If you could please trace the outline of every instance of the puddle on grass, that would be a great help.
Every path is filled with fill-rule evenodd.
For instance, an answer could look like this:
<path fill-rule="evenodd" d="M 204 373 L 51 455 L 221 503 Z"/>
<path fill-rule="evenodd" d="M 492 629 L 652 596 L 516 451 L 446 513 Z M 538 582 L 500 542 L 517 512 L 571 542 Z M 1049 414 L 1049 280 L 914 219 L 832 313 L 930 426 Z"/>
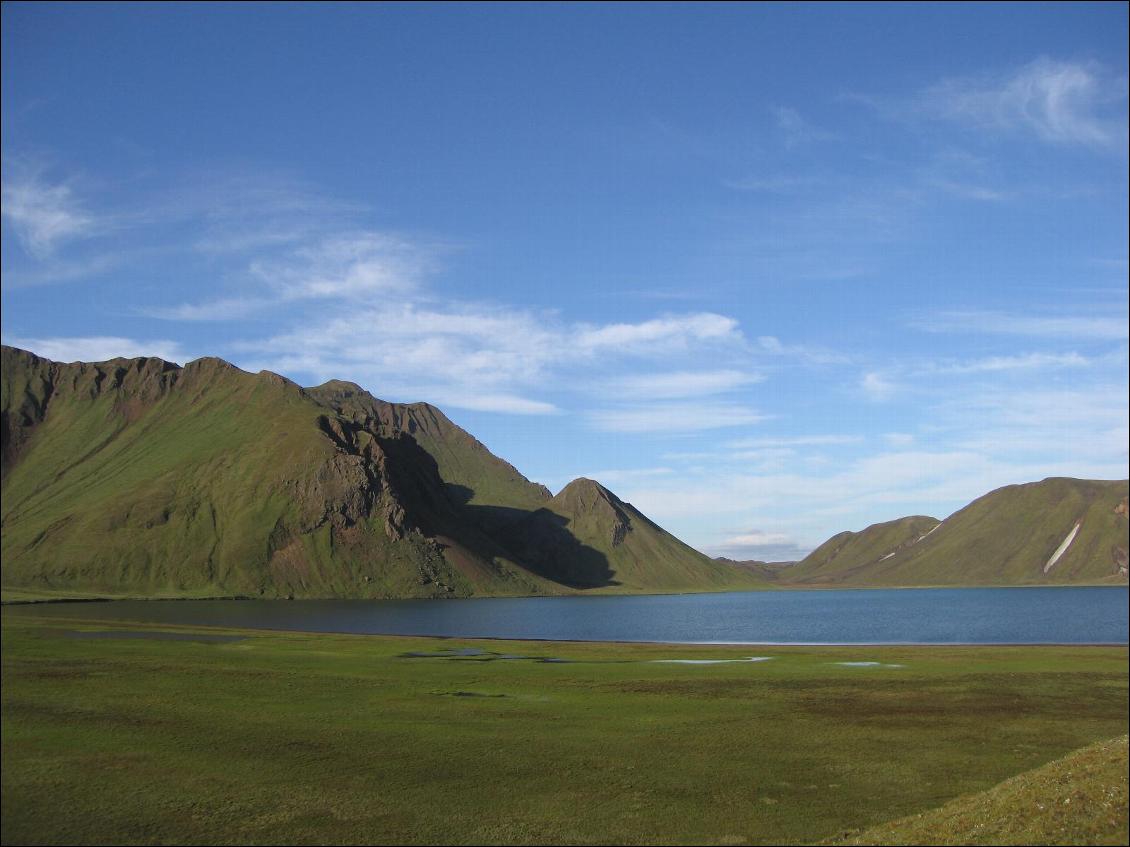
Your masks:
<path fill-rule="evenodd" d="M 831 664 L 846 667 L 863 667 L 886 668 L 901 668 L 906 666 L 902 664 L 890 663 L 883 663 L 875 661 L 854 661 L 850 662 L 836 662 Z"/>
<path fill-rule="evenodd" d="M 100 630 L 94 631 L 72 630 L 55 631 L 55 633 L 65 638 L 78 639 L 129 639 L 183 641 L 205 643 L 232 643 L 246 640 L 248 636 L 186 633 L 158 631 L 132 630 Z"/>
<path fill-rule="evenodd" d="M 662 663 L 696 665 L 711 665 L 731 663 L 737 663 L 760 662 L 772 660 L 775 657 L 758 656 L 732 659 L 659 659 L 649 660 L 650 663 Z"/>
<path fill-rule="evenodd" d="M 554 657 L 542 657 L 513 654 L 501 654 L 475 647 L 449 648 L 433 652 L 425 652 L 415 651 L 399 654 L 399 658 L 430 658 L 456 660 L 463 659 L 473 659 L 477 661 L 493 661 L 522 660 L 540 663 L 571 663 L 571 660 Z"/>
<path fill-rule="evenodd" d="M 732 663 L 748 663 L 768 661 L 775 657 L 757 656 L 729 659 L 658 659 L 622 660 L 618 659 L 600 660 L 573 660 L 556 657 L 543 657 L 514 654 L 502 654 L 476 647 L 448 648 L 432 652 L 415 651 L 399 654 L 399 658 L 427 658 L 455 660 L 468 659 L 478 661 L 521 660 L 539 663 L 561 664 L 565 663 L 586 664 L 629 664 L 662 663 L 692 665 L 712 665 Z"/>
<path fill-rule="evenodd" d="M 432 695 L 441 696 L 475 698 L 488 698 L 492 699 L 501 698 L 505 698 L 509 695 L 498 693 L 492 694 L 488 693 L 460 690 L 455 691 L 433 691 Z"/>

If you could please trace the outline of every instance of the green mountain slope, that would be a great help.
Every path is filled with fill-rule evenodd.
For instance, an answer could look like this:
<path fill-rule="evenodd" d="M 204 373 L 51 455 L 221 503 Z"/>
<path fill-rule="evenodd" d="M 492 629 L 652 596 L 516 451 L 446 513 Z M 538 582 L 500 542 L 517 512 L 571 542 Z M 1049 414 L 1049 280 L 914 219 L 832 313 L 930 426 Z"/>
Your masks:
<path fill-rule="evenodd" d="M 848 581 L 861 576 L 865 579 L 872 568 L 879 567 L 896 552 L 920 541 L 940 524 L 936 518 L 924 516 L 913 516 L 872 525 L 859 532 L 846 531 L 833 536 L 799 563 L 784 570 L 778 578 L 782 583 L 799 582 L 811 583 Z"/>
<path fill-rule="evenodd" d="M 737 589 L 763 586 L 765 582 L 749 572 L 711 559 L 683 543 L 598 483 L 582 477 L 570 483 L 540 509 L 510 527 L 506 537 L 510 546 L 532 569 L 576 587 L 644 591 L 684 591 Z"/>
<path fill-rule="evenodd" d="M 857 835 L 826 843 L 872 845 L 974 845 L 978 844 L 1049 845 L 1069 844 L 1126 845 L 1129 833 L 1127 809 L 1128 795 L 1128 740 L 1125 736 L 1085 747 L 1051 763 L 1009 779 L 984 792 L 956 799 L 936 809 L 875 827 Z"/>
<path fill-rule="evenodd" d="M 262 595 L 267 596 L 403 596 L 471 592 L 494 581 L 453 567 L 439 546 L 418 529 L 416 517 L 407 513 L 409 482 L 427 488 L 427 469 L 404 470 L 375 438 L 365 435 L 343 440 L 344 429 L 296 385 L 273 374 L 248 375 L 217 359 L 201 359 L 181 369 L 155 359 L 60 365 L 5 348 L 4 369 L 3 585 L 75 592 L 156 596 Z M 442 482 L 434 478 L 431 486 L 442 493 Z"/>
<path fill-rule="evenodd" d="M 945 520 L 921 540 L 904 542 L 918 531 L 929 529 L 925 518 L 909 518 L 834 537 L 782 577 L 793 584 L 892 585 L 1017 585 L 1126 582 L 1128 549 L 1127 482 L 1050 478 L 1041 482 L 1003 487 L 978 499 Z M 863 537 L 875 542 L 862 545 Z"/>
<path fill-rule="evenodd" d="M 383 403 L 352 384 L 334 382 L 308 390 L 272 373 L 248 374 L 218 359 L 200 359 L 183 368 L 154 358 L 62 365 L 4 346 L 2 376 L 2 576 L 6 596 L 130 596 L 413 597 L 563 593 L 571 581 L 541 562 L 524 563 L 507 546 L 508 528 L 536 514 L 551 497 L 430 406 Z M 718 578 L 711 567 L 668 584 L 669 565 L 664 563 L 654 579 L 636 579 L 634 590 L 674 590 L 715 587 Z M 699 555 L 683 545 L 681 554 L 691 573 L 699 566 Z"/>

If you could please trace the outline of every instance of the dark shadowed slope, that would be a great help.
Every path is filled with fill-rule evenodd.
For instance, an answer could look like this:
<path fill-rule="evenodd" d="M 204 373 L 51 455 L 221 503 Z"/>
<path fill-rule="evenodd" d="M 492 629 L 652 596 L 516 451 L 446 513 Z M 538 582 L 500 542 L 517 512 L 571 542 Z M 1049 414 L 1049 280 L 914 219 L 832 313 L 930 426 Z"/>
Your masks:
<path fill-rule="evenodd" d="M 505 546 L 506 528 L 531 517 L 550 499 L 548 491 L 530 482 L 431 406 L 387 404 L 345 382 L 308 390 L 272 373 L 247 374 L 218 359 L 199 359 L 183 368 L 154 358 L 63 365 L 5 346 L 2 377 L 3 585 L 9 595 L 392 597 L 560 593 L 572 582 L 540 562 L 528 567 Z M 715 587 L 714 570 L 668 584 L 664 565 L 655 579 L 631 583 L 654 590 Z M 601 557 L 567 529 L 564 534 L 581 557 Z M 686 565 L 693 572 L 701 557 L 684 545 Z"/>
<path fill-rule="evenodd" d="M 940 523 L 927 518 L 909 518 L 873 526 L 860 533 L 844 533 L 829 540 L 782 578 L 794 584 L 887 585 L 1019 585 L 1127 582 L 1127 482 L 1050 478 L 1041 482 L 1003 487 L 978 499 Z"/>
<path fill-rule="evenodd" d="M 765 582 L 745 570 L 714 561 L 680 541 L 594 480 L 580 478 L 570 483 L 541 509 L 513 526 L 507 539 L 524 561 L 541 574 L 554 574 L 565 583 L 579 587 L 605 587 L 636 591 L 663 590 L 716 590 L 758 587 Z"/>

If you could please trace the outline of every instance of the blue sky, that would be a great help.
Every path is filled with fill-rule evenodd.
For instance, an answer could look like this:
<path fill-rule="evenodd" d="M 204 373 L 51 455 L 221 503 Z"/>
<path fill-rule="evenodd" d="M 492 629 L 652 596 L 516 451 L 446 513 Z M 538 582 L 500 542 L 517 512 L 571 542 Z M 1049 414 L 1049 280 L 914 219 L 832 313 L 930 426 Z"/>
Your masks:
<path fill-rule="evenodd" d="M 61 361 L 155 354 L 180 362 L 217 354 L 249 370 L 272 369 L 305 384 L 350 378 L 387 400 L 433 402 L 530 477 L 557 489 L 578 475 L 593 476 L 707 553 L 766 559 L 795 558 L 837 532 L 909 514 L 944 516 L 994 487 L 1051 476 L 1127 477 L 1127 87 L 1127 4 L 873 5 L 130 5 L 3 4 L 3 340 Z"/>

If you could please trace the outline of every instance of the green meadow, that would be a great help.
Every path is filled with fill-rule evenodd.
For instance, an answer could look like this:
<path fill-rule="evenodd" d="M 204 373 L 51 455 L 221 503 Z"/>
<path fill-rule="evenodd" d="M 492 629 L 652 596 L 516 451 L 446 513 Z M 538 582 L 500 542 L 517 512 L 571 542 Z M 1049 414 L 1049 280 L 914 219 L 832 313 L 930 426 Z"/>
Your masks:
<path fill-rule="evenodd" d="M 3 610 L 3 843 L 811 843 L 852 837 L 873 827 L 933 810 L 1053 762 L 1078 748 L 1127 734 L 1127 647 L 734 647 L 480 641 L 219 630 L 145 625 L 113 625 L 38 617 L 27 608 Z M 1126 839 L 1125 808 L 1104 837 L 1081 831 L 1080 839 Z M 691 665 L 657 660 L 742 659 L 767 656 L 765 661 Z"/>

